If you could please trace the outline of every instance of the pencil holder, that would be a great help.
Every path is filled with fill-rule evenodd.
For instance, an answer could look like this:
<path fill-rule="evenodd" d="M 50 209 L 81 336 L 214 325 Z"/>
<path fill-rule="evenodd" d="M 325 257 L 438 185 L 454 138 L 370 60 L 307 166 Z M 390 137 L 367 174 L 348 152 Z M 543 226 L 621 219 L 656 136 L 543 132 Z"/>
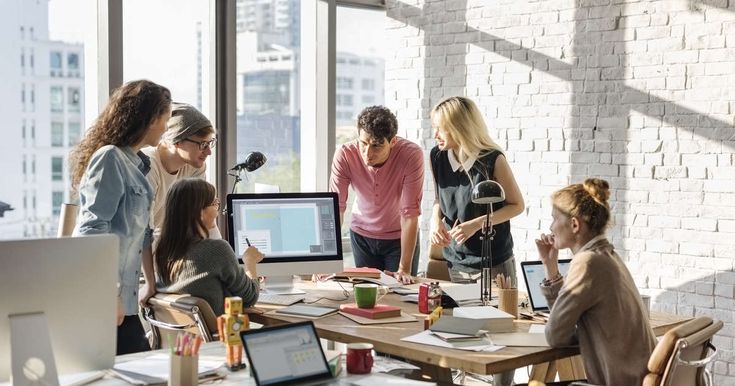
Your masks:
<path fill-rule="evenodd" d="M 188 356 L 172 354 L 171 357 L 170 370 L 168 386 L 198 386 L 198 356 Z"/>
<path fill-rule="evenodd" d="M 503 311 L 514 316 L 517 319 L 519 315 L 518 304 L 518 289 L 514 288 L 509 289 L 498 289 L 499 304 L 498 308 Z"/>

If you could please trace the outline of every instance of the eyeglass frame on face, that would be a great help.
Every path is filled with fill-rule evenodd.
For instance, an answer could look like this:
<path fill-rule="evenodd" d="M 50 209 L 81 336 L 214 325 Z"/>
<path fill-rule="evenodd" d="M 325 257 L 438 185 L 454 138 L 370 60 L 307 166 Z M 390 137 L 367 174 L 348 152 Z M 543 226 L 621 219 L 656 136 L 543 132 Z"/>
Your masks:
<path fill-rule="evenodd" d="M 185 138 L 181 141 L 185 141 L 197 144 L 199 148 L 200 151 L 203 151 L 207 149 L 207 148 L 211 149 L 215 148 L 217 140 L 217 138 L 214 138 L 208 141 L 196 141 L 189 138 Z"/>

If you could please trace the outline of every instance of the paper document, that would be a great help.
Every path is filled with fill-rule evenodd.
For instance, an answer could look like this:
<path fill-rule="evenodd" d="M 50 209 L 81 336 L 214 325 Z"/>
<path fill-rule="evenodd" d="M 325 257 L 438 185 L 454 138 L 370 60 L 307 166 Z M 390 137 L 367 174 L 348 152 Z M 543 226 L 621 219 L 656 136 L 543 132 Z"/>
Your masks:
<path fill-rule="evenodd" d="M 115 374 L 118 369 L 117 375 L 129 382 L 136 384 L 143 385 L 162 383 L 166 383 L 169 377 L 170 365 L 170 354 L 157 354 L 141 359 L 129 361 L 121 363 L 116 363 L 111 371 Z M 216 370 L 223 367 L 223 360 L 216 360 L 204 359 L 200 357 L 198 363 L 198 371 L 200 378 L 215 374 Z"/>
<path fill-rule="evenodd" d="M 494 344 L 506 346 L 527 347 L 548 347 L 549 345 L 546 340 L 545 334 L 527 333 L 513 332 L 515 333 L 507 333 L 491 334 L 490 338 Z"/>
<path fill-rule="evenodd" d="M 531 325 L 530 325 L 528 333 L 537 334 L 545 334 L 545 325 L 541 324 L 533 324 Z"/>
<path fill-rule="evenodd" d="M 458 307 L 453 309 L 453 316 L 471 319 L 514 319 L 514 316 L 491 306 L 474 306 L 470 307 Z"/>
<path fill-rule="evenodd" d="M 490 352 L 499 350 L 503 348 L 503 346 L 497 346 L 488 340 L 484 339 L 479 341 L 449 343 L 433 335 L 428 329 L 417 334 L 402 338 L 401 341 L 416 343 L 448 348 L 452 348 L 470 351 L 485 351 Z"/>

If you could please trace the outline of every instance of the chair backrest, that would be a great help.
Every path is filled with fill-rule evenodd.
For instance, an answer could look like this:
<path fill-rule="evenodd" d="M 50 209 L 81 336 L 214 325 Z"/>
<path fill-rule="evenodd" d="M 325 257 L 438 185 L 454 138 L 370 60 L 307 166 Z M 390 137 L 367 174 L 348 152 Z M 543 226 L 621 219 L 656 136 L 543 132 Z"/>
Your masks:
<path fill-rule="evenodd" d="M 60 209 L 59 222 L 58 226 L 57 237 L 62 237 L 71 236 L 73 232 L 75 226 L 78 213 L 79 209 L 78 205 L 70 203 L 62 203 Z"/>
<path fill-rule="evenodd" d="M 716 356 L 716 349 L 711 342 L 712 338 L 723 326 L 723 321 L 714 321 L 708 317 L 698 317 L 668 331 L 657 344 L 648 362 L 648 373 L 643 382 L 643 386 L 677 386 L 708 385 L 712 384 L 711 376 L 705 366 Z"/>
<path fill-rule="evenodd" d="M 443 257 L 442 248 L 439 246 L 434 245 L 430 245 L 429 252 L 429 260 L 427 266 L 426 273 L 426 277 L 433 279 L 450 281 L 450 279 L 447 262 Z"/>
<path fill-rule="evenodd" d="M 180 331 L 187 331 L 201 336 L 204 342 L 208 342 L 218 340 L 217 317 L 209 304 L 203 299 L 186 294 L 176 294 L 158 293 L 148 300 L 148 306 L 142 310 L 143 316 L 151 325 L 151 337 L 150 342 L 153 349 L 161 348 L 167 346 L 166 342 L 173 342 L 176 334 Z"/>

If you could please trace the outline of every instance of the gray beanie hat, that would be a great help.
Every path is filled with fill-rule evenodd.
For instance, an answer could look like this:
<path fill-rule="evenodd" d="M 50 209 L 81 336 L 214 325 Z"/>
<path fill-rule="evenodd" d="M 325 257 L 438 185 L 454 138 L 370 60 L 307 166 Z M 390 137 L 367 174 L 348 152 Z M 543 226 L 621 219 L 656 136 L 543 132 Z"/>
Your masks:
<path fill-rule="evenodd" d="M 162 135 L 162 140 L 174 144 L 192 136 L 200 130 L 207 127 L 213 127 L 210 121 L 199 111 L 194 107 L 188 104 L 173 102 L 171 106 L 171 118 L 168 120 L 166 132 Z"/>

